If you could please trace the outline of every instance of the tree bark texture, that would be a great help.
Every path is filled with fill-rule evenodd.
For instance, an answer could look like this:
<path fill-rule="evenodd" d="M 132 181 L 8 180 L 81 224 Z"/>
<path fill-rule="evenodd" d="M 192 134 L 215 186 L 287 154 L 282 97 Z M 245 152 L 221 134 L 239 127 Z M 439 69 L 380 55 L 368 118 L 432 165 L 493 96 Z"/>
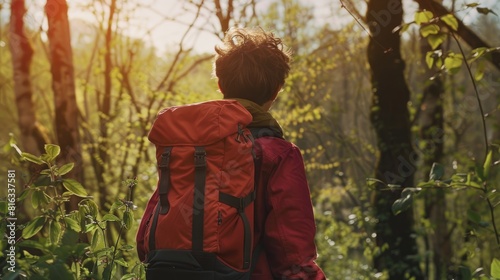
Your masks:
<path fill-rule="evenodd" d="M 14 88 L 15 98 L 18 115 L 18 123 L 20 131 L 20 138 L 23 151 L 36 155 L 40 155 L 44 149 L 44 144 L 47 143 L 47 137 L 40 125 L 38 124 L 36 116 L 36 110 L 33 100 L 33 94 L 31 86 L 30 73 L 30 69 L 33 53 L 33 49 L 28 38 L 24 32 L 24 22 L 23 18 L 26 11 L 24 0 L 12 0 L 11 5 L 10 28 L 10 49 L 12 56 Z"/>
<path fill-rule="evenodd" d="M 72 162 L 76 164 L 69 176 L 81 182 L 83 181 L 83 173 L 82 150 L 79 132 L 78 111 L 75 89 L 73 59 L 70 36 L 69 20 L 67 14 L 68 8 L 66 0 L 47 0 L 45 7 L 45 11 L 48 19 L 48 29 L 49 49 L 52 79 L 52 87 L 54 95 L 55 113 L 55 122 L 57 141 L 61 148 L 61 158 L 63 162 Z M 69 206 L 72 209 L 77 209 L 76 200 L 72 200 Z"/>
<path fill-rule="evenodd" d="M 400 37 L 398 33 L 392 33 L 393 29 L 401 24 L 403 11 L 401 0 L 370 0 L 368 4 L 367 19 L 371 34 L 368 46 L 368 59 L 371 71 L 372 92 L 373 96 L 370 117 L 377 136 L 377 144 L 380 154 L 376 167 L 376 178 L 388 184 L 399 185 L 406 187 L 413 186 L 413 181 L 417 157 L 412 147 L 411 138 L 411 126 L 407 104 L 411 96 L 404 76 L 405 65 L 400 52 Z M 385 185 L 380 184 L 374 193 L 373 199 L 374 213 L 378 222 L 375 227 L 376 235 L 376 241 L 381 251 L 374 257 L 374 267 L 380 271 L 388 271 L 391 280 L 409 279 L 411 276 L 415 279 L 424 279 L 419 264 L 418 253 L 415 235 L 412 229 L 414 218 L 411 209 L 396 215 L 392 213 L 392 205 L 396 199 L 400 198 L 402 188 L 393 188 L 389 190 Z"/>
<path fill-rule="evenodd" d="M 444 90 L 442 78 L 438 76 L 431 80 L 429 70 L 427 70 L 424 83 L 426 84 L 423 95 L 423 99 L 420 117 L 420 138 L 423 143 L 423 174 L 429 174 L 433 163 L 437 163 L 441 162 L 443 156 L 444 138 L 443 99 L 443 94 Z M 432 232 L 427 235 L 432 253 L 434 272 L 434 279 L 447 279 L 448 270 L 451 266 L 452 251 L 447 224 L 445 191 L 441 189 L 430 189 L 425 191 L 424 197 L 425 201 L 424 217 L 430 221 L 433 228 Z M 423 47 L 424 53 L 431 48 Z"/>
<path fill-rule="evenodd" d="M 420 138 L 423 143 L 423 174 L 429 174 L 433 163 L 437 163 L 441 162 L 444 151 L 444 127 L 443 96 L 444 92 L 443 77 L 439 75 L 435 76 L 435 72 L 425 66 L 425 72 L 422 76 L 424 86 L 422 103 L 420 109 L 419 122 Z M 424 218 L 428 219 L 433 227 L 432 232 L 428 233 L 426 237 L 428 241 L 429 248 L 432 253 L 432 258 L 434 279 L 448 279 L 449 270 L 452 266 L 452 250 L 449 230 L 446 215 L 446 200 L 445 191 L 441 189 L 431 189 L 426 191 L 424 197 L 425 201 Z M 425 39 L 421 41 L 421 46 L 422 58 L 427 52 L 433 51 Z M 426 271 L 429 272 L 429 261 L 426 259 Z M 443 50 L 443 45 L 437 48 Z M 425 65 L 424 58 L 421 65 Z"/>

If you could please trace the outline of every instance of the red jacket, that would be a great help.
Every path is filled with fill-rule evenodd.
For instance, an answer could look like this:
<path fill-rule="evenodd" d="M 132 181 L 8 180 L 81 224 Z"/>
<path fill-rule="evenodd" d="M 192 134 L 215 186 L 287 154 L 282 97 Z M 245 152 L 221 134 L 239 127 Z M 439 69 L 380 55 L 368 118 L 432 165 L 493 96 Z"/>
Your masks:
<path fill-rule="evenodd" d="M 257 155 L 261 158 L 262 163 L 255 205 L 255 239 L 254 244 L 262 244 L 263 249 L 251 278 L 255 280 L 282 279 L 326 279 L 324 274 L 314 261 L 317 254 L 314 241 L 315 231 L 315 224 L 309 190 L 305 174 L 303 159 L 299 149 L 291 143 L 279 138 L 263 137 L 256 140 L 257 147 L 259 147 Z"/>
<path fill-rule="evenodd" d="M 291 143 L 280 138 L 272 137 L 261 137 L 256 140 L 256 152 L 259 159 L 260 172 L 258 177 L 257 196 L 255 202 L 255 234 L 254 244 L 261 248 L 251 279 L 256 280 L 291 279 L 300 279 L 321 280 L 326 278 L 323 272 L 314 262 L 317 254 L 314 241 L 315 233 L 315 224 L 309 190 L 305 174 L 303 159 L 299 149 Z M 268 112 L 264 112 L 257 104 L 251 104 L 247 101 L 240 101 L 252 114 L 254 120 L 252 124 L 255 127 L 280 127 Z M 152 214 L 156 201 L 150 201 L 146 209 L 136 238 L 139 257 L 141 261 L 145 260 L 144 236 L 146 228 L 145 224 Z"/>

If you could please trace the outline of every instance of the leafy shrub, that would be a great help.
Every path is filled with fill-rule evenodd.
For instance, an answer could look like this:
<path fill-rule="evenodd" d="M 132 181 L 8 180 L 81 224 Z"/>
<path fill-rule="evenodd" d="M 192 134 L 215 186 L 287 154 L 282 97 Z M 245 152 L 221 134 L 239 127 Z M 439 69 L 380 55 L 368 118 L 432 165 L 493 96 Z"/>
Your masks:
<path fill-rule="evenodd" d="M 56 163 L 56 159 L 60 152 L 60 146 L 48 144 L 45 148 L 45 153 L 39 157 L 28 153 L 22 153 L 22 158 L 45 169 L 33 176 L 23 191 L 19 194 L 16 203 L 26 203 L 30 200 L 35 214 L 33 219 L 16 227 L 16 237 L 22 230 L 22 235 L 15 241 L 15 257 L 16 267 L 14 271 L 8 269 L 4 266 L 2 279 L 138 279 L 144 277 L 144 268 L 142 264 L 137 262 L 131 265 L 132 256 L 135 246 L 123 243 L 123 236 L 132 227 L 134 219 L 132 210 L 136 208 L 130 200 L 131 189 L 136 185 L 136 180 L 128 180 L 124 182 L 128 190 L 128 199 L 117 199 L 112 205 L 108 213 L 102 213 L 92 198 L 78 181 L 65 177 L 74 167 L 74 163 L 68 163 L 60 166 Z M 0 212 L 2 216 L 0 227 L 3 231 L 7 228 L 8 201 L 0 201 Z M 65 205 L 73 197 L 79 197 L 78 210 L 68 211 Z M 9 245 L 6 240 L 2 240 L 1 248 L 2 253 Z"/>

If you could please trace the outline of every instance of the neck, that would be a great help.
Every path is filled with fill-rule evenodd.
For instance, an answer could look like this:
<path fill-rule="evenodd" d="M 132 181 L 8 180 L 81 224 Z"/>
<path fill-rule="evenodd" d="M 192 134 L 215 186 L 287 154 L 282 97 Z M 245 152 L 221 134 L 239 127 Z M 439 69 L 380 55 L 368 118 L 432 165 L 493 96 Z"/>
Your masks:
<path fill-rule="evenodd" d="M 271 107 L 273 104 L 274 100 L 270 100 L 268 101 L 261 106 L 265 111 L 269 111 Z"/>

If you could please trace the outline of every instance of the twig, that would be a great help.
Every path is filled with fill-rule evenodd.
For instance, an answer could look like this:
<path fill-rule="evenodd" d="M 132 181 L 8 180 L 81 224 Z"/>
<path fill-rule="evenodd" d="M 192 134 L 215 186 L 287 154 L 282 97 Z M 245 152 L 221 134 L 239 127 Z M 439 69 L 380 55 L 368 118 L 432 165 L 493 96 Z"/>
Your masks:
<path fill-rule="evenodd" d="M 465 63 L 469 75 L 472 82 L 475 94 L 478 104 L 481 115 L 482 124 L 484 140 L 485 144 L 485 159 L 489 151 L 488 150 L 489 146 L 487 136 L 487 130 L 485 120 L 485 116 L 481 101 L 479 95 L 476 83 L 471 70 L 469 63 L 467 62 L 465 54 L 462 47 L 460 43 L 453 32 L 451 34 L 458 46 Z"/>
<path fill-rule="evenodd" d="M 494 207 L 491 202 L 491 200 L 487 197 L 486 196 L 486 200 L 487 202 L 489 207 L 492 224 L 494 231 L 496 239 L 497 245 L 500 245 L 500 239 L 496 224 L 494 211 Z M 486 192 L 486 187 L 485 190 Z"/>

